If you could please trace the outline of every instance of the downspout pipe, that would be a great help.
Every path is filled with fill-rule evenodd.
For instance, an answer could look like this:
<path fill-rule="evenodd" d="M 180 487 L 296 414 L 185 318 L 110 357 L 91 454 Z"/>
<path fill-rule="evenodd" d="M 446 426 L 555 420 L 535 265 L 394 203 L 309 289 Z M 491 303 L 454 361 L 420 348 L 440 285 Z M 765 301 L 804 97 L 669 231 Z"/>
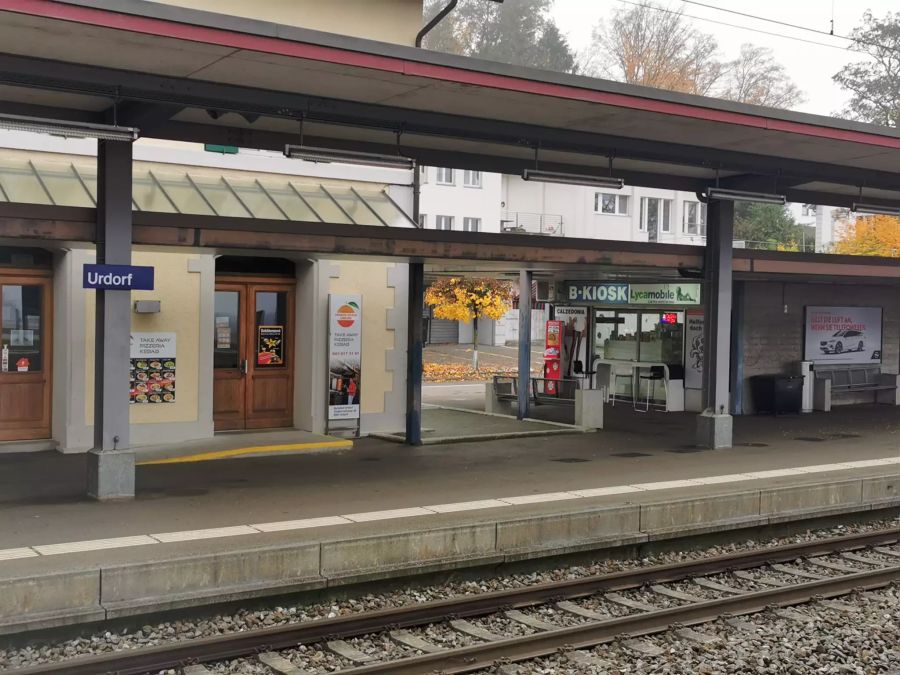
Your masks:
<path fill-rule="evenodd" d="M 458 0 L 450 0 L 446 6 L 442 9 L 420 30 L 415 39 L 415 46 L 420 49 L 424 39 L 428 33 L 432 30 L 450 13 L 455 9 L 458 3 Z"/>

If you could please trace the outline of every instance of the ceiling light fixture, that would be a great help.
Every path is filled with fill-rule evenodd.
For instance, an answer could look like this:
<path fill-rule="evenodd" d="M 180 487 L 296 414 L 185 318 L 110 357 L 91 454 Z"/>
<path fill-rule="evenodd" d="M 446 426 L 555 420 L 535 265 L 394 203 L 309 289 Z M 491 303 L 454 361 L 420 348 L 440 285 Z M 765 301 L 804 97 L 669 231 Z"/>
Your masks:
<path fill-rule="evenodd" d="M 900 216 L 900 207 L 894 207 L 871 204 L 859 203 L 857 202 L 852 204 L 852 211 L 858 214 L 884 215 L 893 216 Z"/>
<path fill-rule="evenodd" d="M 354 151 L 337 150 L 299 145 L 286 145 L 284 152 L 285 157 L 316 163 L 343 163 L 384 168 L 413 169 L 415 165 L 414 159 L 397 155 L 387 155 Z"/>
<path fill-rule="evenodd" d="M 554 172 L 532 169 L 524 169 L 522 176 L 523 180 L 572 185 L 578 185 L 616 189 L 620 189 L 624 186 L 625 182 L 622 178 L 598 176 L 585 174 L 578 174 Z"/>
<path fill-rule="evenodd" d="M 87 123 L 4 114 L 0 114 L 0 129 L 38 133 L 42 133 L 69 138 L 91 138 L 102 140 L 131 142 L 136 140 L 139 136 L 139 128 Z"/>
<path fill-rule="evenodd" d="M 716 187 L 709 187 L 706 192 L 706 198 L 727 201 L 754 202 L 784 205 L 787 199 L 784 195 L 769 193 L 750 192 Z"/>

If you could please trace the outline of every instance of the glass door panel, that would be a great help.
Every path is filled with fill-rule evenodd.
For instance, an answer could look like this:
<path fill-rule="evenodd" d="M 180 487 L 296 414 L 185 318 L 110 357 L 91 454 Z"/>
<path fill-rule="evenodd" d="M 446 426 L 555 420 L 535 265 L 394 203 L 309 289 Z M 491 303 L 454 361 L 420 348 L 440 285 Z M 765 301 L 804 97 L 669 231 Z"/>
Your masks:
<path fill-rule="evenodd" d="M 240 367 L 241 356 L 240 351 L 240 338 L 241 334 L 240 325 L 241 316 L 240 305 L 240 291 L 218 290 L 215 295 L 214 367 L 236 369 Z"/>
<path fill-rule="evenodd" d="M 253 361 L 255 368 L 264 369 L 287 368 L 286 347 L 288 337 L 286 333 L 288 316 L 286 291 L 256 291 L 255 296 L 255 325 L 256 343 Z"/>
<path fill-rule="evenodd" d="M 0 302 L 2 302 L 2 315 L 0 315 L 0 341 L 7 352 L 6 372 L 40 372 L 43 368 L 43 347 L 42 343 L 43 307 L 42 297 L 44 293 L 43 285 L 29 285 L 3 284 L 0 288 Z"/>

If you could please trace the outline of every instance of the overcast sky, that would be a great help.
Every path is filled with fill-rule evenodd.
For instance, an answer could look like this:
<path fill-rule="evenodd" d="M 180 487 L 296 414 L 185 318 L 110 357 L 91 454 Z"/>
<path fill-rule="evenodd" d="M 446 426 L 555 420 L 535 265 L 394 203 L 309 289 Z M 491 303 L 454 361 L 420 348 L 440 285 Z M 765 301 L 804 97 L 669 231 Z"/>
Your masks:
<path fill-rule="evenodd" d="M 699 30 L 714 35 L 723 56 L 734 59 L 741 44 L 747 42 L 769 47 L 804 92 L 807 100 L 795 108 L 805 112 L 830 115 L 844 108 L 848 100 L 847 93 L 831 81 L 831 76 L 849 61 L 865 59 L 862 55 L 846 50 L 847 41 L 695 5 L 671 0 L 666 6 L 671 9 L 682 9 Z M 833 5 L 835 34 L 848 35 L 859 23 L 864 11 L 869 8 L 878 17 L 899 9 L 897 0 L 780 0 L 703 0 L 705 4 L 829 32 Z M 606 19 L 615 8 L 633 6 L 620 0 L 555 0 L 554 17 L 575 50 L 583 49 L 590 43 L 591 31 L 600 19 Z M 783 35 L 767 35 L 754 30 Z M 720 23 L 732 24 L 739 27 L 724 26 Z"/>

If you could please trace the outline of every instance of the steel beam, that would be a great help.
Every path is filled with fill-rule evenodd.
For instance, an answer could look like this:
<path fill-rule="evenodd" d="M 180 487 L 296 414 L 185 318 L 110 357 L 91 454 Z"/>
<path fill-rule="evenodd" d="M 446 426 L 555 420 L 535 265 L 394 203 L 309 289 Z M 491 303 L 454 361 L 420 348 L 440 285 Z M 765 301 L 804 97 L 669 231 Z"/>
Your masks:
<path fill-rule="evenodd" d="M 129 400 L 129 375 L 131 308 L 131 293 L 124 291 L 98 291 L 96 296 L 95 341 L 94 442 L 94 448 L 90 454 L 88 482 L 90 495 L 101 500 L 134 497 L 134 456 L 128 450 L 130 443 Z M 124 142 L 98 141 L 98 193 L 96 247 L 98 264 L 130 265 L 132 242 L 132 144 Z"/>
<path fill-rule="evenodd" d="M 698 446 L 716 448 L 732 447 L 732 423 L 729 390 L 730 374 L 732 309 L 733 262 L 732 246 L 734 218 L 734 203 L 730 201 L 710 200 L 707 211 L 707 240 L 705 266 L 704 303 L 704 338 L 702 403 L 704 409 L 698 419 Z"/>
<path fill-rule="evenodd" d="M 531 352 L 531 325 L 532 303 L 532 289 L 533 273 L 528 270 L 521 270 L 519 276 L 519 321 L 518 354 L 517 412 L 517 419 L 522 420 L 529 417 Z"/>
<path fill-rule="evenodd" d="M 424 263 L 412 261 L 409 265 L 408 328 L 407 388 L 406 407 L 406 436 L 407 444 L 417 446 L 422 444 L 422 424 L 421 420 L 422 402 L 423 346 L 424 342 L 423 327 L 424 301 Z"/>

